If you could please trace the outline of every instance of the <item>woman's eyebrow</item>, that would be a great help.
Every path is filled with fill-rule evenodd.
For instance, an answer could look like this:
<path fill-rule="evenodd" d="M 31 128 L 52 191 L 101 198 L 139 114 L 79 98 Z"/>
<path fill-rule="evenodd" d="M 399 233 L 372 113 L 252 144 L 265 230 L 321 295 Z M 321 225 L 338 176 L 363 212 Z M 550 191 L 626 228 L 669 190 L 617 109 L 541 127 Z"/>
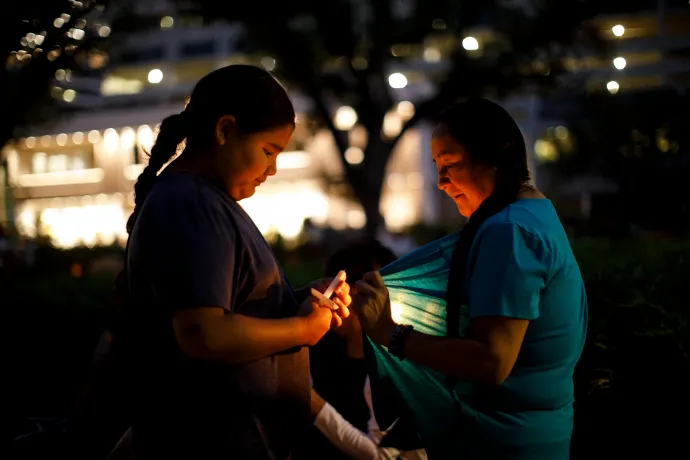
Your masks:
<path fill-rule="evenodd" d="M 453 152 L 445 149 L 443 150 L 436 156 L 440 159 L 448 156 L 453 155 Z M 432 158 L 432 160 L 435 164 L 436 163 L 436 159 Z"/>

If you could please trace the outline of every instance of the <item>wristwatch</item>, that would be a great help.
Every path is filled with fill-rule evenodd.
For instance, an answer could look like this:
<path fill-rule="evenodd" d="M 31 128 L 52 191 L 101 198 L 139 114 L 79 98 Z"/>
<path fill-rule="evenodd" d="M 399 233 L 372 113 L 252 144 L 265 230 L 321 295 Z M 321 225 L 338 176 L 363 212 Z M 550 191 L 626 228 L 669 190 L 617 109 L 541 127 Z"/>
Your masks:
<path fill-rule="evenodd" d="M 405 354 L 407 339 L 410 333 L 413 329 L 413 325 L 402 324 L 398 324 L 393 332 L 388 346 L 388 350 L 393 356 L 397 357 L 401 361 L 405 359 Z"/>

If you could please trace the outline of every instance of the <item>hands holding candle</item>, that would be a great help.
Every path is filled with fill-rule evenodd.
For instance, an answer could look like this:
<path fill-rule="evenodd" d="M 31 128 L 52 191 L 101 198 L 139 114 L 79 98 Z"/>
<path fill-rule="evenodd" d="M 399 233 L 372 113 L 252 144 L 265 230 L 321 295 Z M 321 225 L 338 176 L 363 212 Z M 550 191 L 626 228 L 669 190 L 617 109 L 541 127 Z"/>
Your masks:
<path fill-rule="evenodd" d="M 352 301 L 350 294 L 350 287 L 347 283 L 345 272 L 341 272 L 337 277 L 317 280 L 307 287 L 308 296 L 300 307 L 300 314 L 306 321 L 305 326 L 308 331 L 305 335 L 309 338 L 306 345 L 313 345 L 331 328 L 336 328 L 342 325 L 343 320 L 350 316 L 349 307 Z"/>

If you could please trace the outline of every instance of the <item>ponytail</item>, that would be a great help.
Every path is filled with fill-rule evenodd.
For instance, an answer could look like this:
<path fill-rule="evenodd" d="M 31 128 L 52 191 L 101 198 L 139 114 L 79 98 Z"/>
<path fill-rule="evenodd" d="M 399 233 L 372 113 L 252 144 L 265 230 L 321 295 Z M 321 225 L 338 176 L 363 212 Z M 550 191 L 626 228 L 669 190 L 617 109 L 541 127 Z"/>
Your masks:
<path fill-rule="evenodd" d="M 179 145 L 184 141 L 187 136 L 187 126 L 185 112 L 166 117 L 161 123 L 158 135 L 149 155 L 149 163 L 139 176 L 134 186 L 135 204 L 135 208 L 127 223 L 127 228 L 128 234 L 132 232 L 137 217 L 140 210 L 155 182 L 159 172 L 163 167 L 176 153 Z"/>

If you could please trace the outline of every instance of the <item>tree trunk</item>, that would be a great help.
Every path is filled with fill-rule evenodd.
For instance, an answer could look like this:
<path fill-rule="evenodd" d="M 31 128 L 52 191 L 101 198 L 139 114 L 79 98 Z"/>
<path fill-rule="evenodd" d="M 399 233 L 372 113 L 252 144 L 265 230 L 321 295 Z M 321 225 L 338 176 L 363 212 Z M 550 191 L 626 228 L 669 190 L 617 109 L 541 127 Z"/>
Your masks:
<path fill-rule="evenodd" d="M 386 166 L 394 144 L 388 143 L 378 140 L 371 140 L 365 151 L 365 159 L 358 169 L 349 168 L 348 178 L 353 189 L 355 195 L 362 206 L 366 219 L 365 233 L 369 237 L 375 237 L 380 229 L 385 225 L 385 221 L 380 211 L 380 202 L 385 175 Z"/>
<path fill-rule="evenodd" d="M 372 189 L 367 195 L 360 198 L 361 203 L 366 217 L 366 223 L 365 230 L 366 236 L 374 238 L 377 236 L 378 230 L 385 225 L 385 221 L 380 211 L 380 198 L 381 194 L 380 189 L 382 188 L 378 186 L 379 192 L 375 193 Z"/>

